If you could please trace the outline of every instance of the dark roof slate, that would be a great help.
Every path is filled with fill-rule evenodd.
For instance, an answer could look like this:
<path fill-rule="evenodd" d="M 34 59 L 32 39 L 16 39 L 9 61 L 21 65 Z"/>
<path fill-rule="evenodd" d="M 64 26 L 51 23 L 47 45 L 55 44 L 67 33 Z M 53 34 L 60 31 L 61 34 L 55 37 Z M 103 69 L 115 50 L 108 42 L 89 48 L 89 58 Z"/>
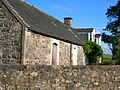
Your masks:
<path fill-rule="evenodd" d="M 70 27 L 73 33 L 85 44 L 86 42 L 87 36 L 86 38 L 87 34 L 88 33 L 85 34 L 81 34 L 83 35 L 79 34 L 78 35 L 78 31 L 77 33 L 76 30 L 74 28 Z M 82 37 L 82 38 L 81 39 L 81 37 Z"/>
<path fill-rule="evenodd" d="M 88 41 L 88 34 L 87 33 L 85 34 L 78 34 L 79 37 L 80 35 L 83 39 L 84 37 L 85 43 Z"/>
<path fill-rule="evenodd" d="M 96 34 L 95 37 L 99 38 L 101 35 L 102 34 Z"/>
<path fill-rule="evenodd" d="M 78 33 L 74 28 L 73 31 L 85 44 L 88 40 L 88 33 L 84 32 L 81 33 L 80 30 Z M 81 37 L 82 37 L 82 38 L 81 39 Z"/>
<path fill-rule="evenodd" d="M 73 29 L 77 32 L 92 32 L 94 28 L 75 28 Z"/>
<path fill-rule="evenodd" d="M 25 22 L 29 25 L 31 30 L 36 31 L 34 32 L 38 33 L 48 36 L 58 39 L 71 43 L 73 43 L 79 45 L 84 45 L 84 42 L 78 38 L 83 38 L 81 37 L 77 38 L 79 37 L 75 37 L 77 36 L 73 33 L 73 31 L 67 27 L 61 22 L 55 18 L 39 10 L 33 6 L 27 3 L 20 0 L 7 0 L 10 4 L 15 10 L 16 11 L 17 11 L 20 16 L 21 17 L 22 17 Z"/>

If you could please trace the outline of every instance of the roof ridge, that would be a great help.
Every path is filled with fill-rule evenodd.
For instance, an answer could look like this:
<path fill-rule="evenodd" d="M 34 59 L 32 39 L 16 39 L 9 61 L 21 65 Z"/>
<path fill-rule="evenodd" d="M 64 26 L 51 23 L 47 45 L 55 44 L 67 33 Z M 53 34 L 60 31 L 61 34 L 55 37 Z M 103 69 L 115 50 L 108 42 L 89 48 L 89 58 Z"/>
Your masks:
<path fill-rule="evenodd" d="M 73 28 L 76 29 L 93 29 L 95 28 L 89 27 L 91 28 L 87 27 L 89 28 Z"/>

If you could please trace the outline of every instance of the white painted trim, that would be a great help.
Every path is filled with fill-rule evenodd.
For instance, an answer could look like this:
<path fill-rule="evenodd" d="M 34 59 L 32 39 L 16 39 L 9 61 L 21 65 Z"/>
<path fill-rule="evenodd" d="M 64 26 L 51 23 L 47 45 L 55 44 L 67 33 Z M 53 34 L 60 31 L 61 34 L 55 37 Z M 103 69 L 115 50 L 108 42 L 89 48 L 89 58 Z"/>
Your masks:
<path fill-rule="evenodd" d="M 88 39 L 90 42 L 90 33 L 88 33 Z"/>
<path fill-rule="evenodd" d="M 24 39 L 24 47 L 23 60 L 23 65 L 26 65 L 26 60 L 25 56 L 26 52 L 26 46 L 27 36 L 26 32 L 27 34 L 28 30 L 27 32 L 28 28 L 25 28 L 25 31 L 24 36 L 25 34 Z"/>
<path fill-rule="evenodd" d="M 71 54 L 72 56 L 71 57 L 72 61 L 72 65 L 78 65 L 78 49 L 77 45 L 72 45 L 72 50 Z"/>
<path fill-rule="evenodd" d="M 51 54 L 50 61 L 50 65 L 52 65 L 52 55 L 53 45 L 54 43 L 57 44 L 57 65 L 59 65 L 59 49 L 60 45 L 59 40 L 56 39 L 52 39 L 51 42 Z"/>
<path fill-rule="evenodd" d="M 100 34 L 99 40 L 99 44 L 101 47 L 101 38 L 102 38 Z"/>
<path fill-rule="evenodd" d="M 94 31 L 96 31 L 94 27 L 92 34 L 92 41 L 95 42 L 95 36 L 96 32 Z"/>

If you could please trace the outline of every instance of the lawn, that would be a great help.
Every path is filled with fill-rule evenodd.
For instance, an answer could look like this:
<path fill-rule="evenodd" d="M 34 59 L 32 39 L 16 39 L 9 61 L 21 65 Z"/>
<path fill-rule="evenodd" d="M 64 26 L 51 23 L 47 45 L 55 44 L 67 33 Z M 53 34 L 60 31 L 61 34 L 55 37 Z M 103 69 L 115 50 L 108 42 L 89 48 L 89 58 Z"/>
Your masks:
<path fill-rule="evenodd" d="M 103 54 L 103 61 L 111 61 L 112 57 L 112 55 L 110 54 Z"/>
<path fill-rule="evenodd" d="M 112 55 L 110 54 L 103 54 L 103 59 L 102 64 L 105 65 L 112 65 L 113 64 L 111 60 L 112 60 Z"/>

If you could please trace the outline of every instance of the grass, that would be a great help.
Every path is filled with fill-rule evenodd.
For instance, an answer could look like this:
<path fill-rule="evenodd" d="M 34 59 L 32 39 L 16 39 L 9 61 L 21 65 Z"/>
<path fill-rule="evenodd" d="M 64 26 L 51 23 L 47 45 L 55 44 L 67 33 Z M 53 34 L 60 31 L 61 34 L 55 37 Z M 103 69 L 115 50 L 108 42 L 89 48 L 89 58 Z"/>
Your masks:
<path fill-rule="evenodd" d="M 112 57 L 112 55 L 110 54 L 103 54 L 103 61 L 111 61 Z"/>
<path fill-rule="evenodd" d="M 112 60 L 112 55 L 110 54 L 103 54 L 103 59 L 102 64 L 105 65 L 112 65 L 114 63 L 110 60 Z"/>

